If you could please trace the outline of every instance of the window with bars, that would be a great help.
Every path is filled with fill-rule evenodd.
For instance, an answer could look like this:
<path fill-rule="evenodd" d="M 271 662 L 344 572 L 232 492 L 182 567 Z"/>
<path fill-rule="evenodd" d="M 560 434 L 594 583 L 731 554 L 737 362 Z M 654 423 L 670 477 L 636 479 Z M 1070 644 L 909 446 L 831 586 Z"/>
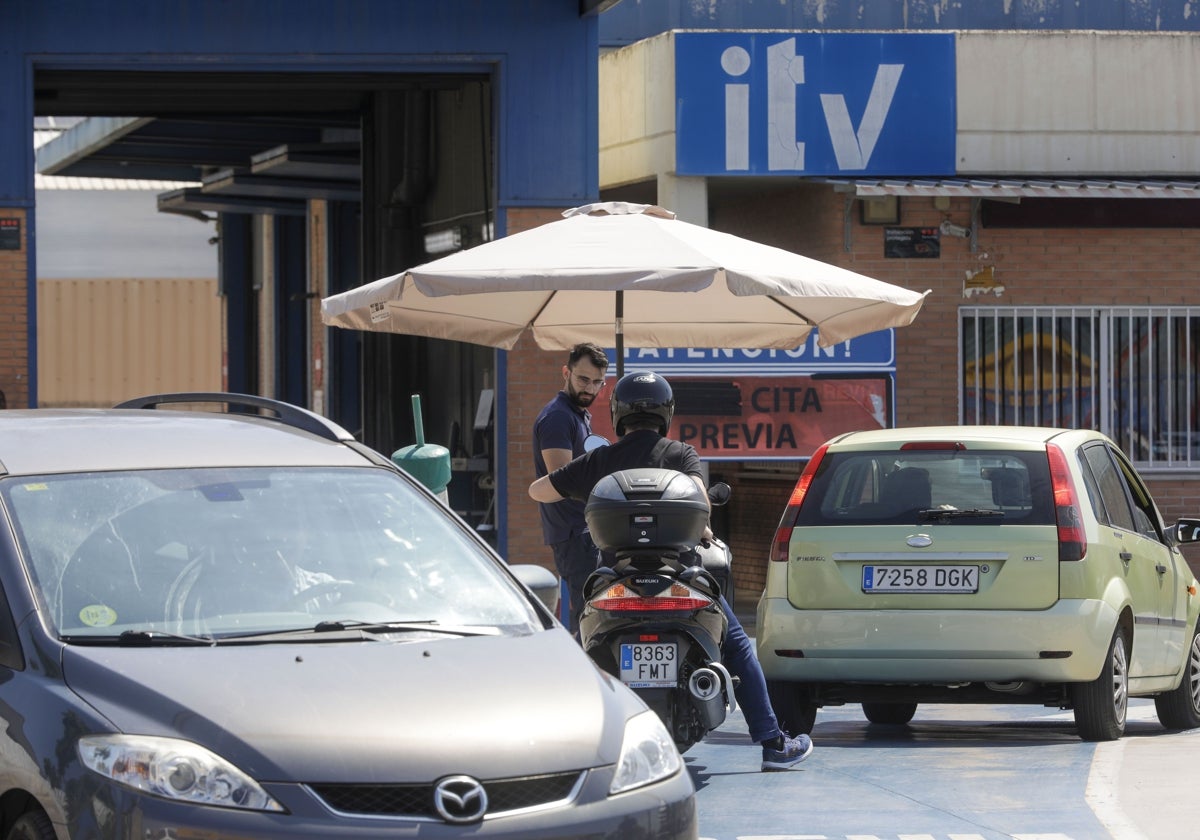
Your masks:
<path fill-rule="evenodd" d="M 961 307 L 960 312 L 960 423 L 969 424 L 1032 425 L 1097 429 L 1112 437 L 1141 468 L 1200 469 L 1200 307 Z"/>

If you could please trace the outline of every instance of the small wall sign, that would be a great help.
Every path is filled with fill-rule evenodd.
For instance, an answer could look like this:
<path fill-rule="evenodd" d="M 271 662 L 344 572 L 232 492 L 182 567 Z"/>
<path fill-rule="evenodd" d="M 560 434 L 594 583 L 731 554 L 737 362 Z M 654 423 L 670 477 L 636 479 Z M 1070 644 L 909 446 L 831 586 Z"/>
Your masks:
<path fill-rule="evenodd" d="M 14 218 L 0 218 L 0 250 L 21 250 L 20 219 Z"/>
<path fill-rule="evenodd" d="M 884 258 L 940 258 L 940 234 L 938 228 L 900 227 L 886 227 L 884 231 Z"/>

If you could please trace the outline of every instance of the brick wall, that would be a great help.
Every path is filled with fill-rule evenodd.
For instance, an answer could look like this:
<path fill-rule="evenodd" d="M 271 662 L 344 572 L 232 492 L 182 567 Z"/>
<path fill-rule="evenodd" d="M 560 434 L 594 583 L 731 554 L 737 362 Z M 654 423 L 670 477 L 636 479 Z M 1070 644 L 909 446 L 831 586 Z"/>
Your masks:
<path fill-rule="evenodd" d="M 25 210 L 14 208 L 0 208 L 0 219 L 17 219 L 20 226 L 20 250 L 0 250 L 0 390 L 4 398 L 3 404 L 9 408 L 24 408 L 29 406 L 28 299 L 30 284 L 28 258 L 28 218 Z"/>

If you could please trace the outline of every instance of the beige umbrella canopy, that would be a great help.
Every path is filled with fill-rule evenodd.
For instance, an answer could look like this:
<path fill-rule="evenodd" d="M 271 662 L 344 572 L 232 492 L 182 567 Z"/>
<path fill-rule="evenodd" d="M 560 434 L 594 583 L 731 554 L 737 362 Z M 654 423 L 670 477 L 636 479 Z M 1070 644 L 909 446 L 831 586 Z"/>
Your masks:
<path fill-rule="evenodd" d="M 814 326 L 819 328 L 818 344 L 827 347 L 869 332 L 911 324 L 929 292 L 919 293 L 790 252 L 675 219 L 674 214 L 656 206 L 610 202 L 566 210 L 563 219 L 441 258 L 322 300 L 322 318 L 326 324 L 359 330 L 392 332 L 455 340 L 510 349 L 527 329 L 542 349 L 564 350 L 583 340 L 617 348 L 618 376 L 622 371 L 623 347 L 793 348 L 802 344 Z"/>

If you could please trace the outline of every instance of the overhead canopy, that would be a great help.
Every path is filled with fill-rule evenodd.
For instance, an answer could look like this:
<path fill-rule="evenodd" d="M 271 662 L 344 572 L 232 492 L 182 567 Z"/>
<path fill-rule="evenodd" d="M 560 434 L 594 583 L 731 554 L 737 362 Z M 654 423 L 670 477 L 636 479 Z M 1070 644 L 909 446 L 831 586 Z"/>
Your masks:
<path fill-rule="evenodd" d="M 38 112 L 85 118 L 35 150 L 37 172 L 46 175 L 163 181 L 194 186 L 159 196 L 162 211 L 193 214 L 211 212 L 303 214 L 308 198 L 359 201 L 361 194 L 362 114 L 374 91 L 454 89 L 478 77 L 470 74 L 442 75 L 423 73 L 237 73 L 196 71 L 181 75 L 149 71 L 103 71 L 86 74 L 44 69 L 38 73 L 35 108 Z M 124 112 L 145 116 L 112 116 Z"/>

